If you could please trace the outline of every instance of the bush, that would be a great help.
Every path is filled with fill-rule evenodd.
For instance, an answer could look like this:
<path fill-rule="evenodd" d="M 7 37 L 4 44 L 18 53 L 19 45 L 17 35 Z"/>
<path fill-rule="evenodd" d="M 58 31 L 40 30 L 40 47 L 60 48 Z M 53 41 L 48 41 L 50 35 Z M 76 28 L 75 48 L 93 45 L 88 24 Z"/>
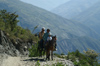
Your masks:
<path fill-rule="evenodd" d="M 35 35 L 31 33 L 32 32 L 28 29 L 24 29 L 16 24 L 20 21 L 16 18 L 18 18 L 18 15 L 14 13 L 8 12 L 5 10 L 1 10 L 0 13 L 0 29 L 4 31 L 6 31 L 4 32 L 8 34 L 10 39 L 13 41 L 17 40 L 15 39 L 20 39 L 24 42 L 28 42 L 26 41 L 31 42 L 35 41 L 33 42 L 36 43 L 37 43 L 39 39 L 38 37 L 35 37 Z M 37 45 L 39 44 L 35 44 L 34 47 L 33 45 L 31 49 L 29 49 L 30 53 L 30 56 L 36 56 L 39 54 L 35 51 L 37 51 Z M 35 29 L 34 30 L 38 27 L 34 27 Z"/>
<path fill-rule="evenodd" d="M 85 55 L 96 61 L 97 61 L 96 58 L 98 57 L 98 53 L 97 53 L 93 50 L 89 49 L 86 51 L 84 51 Z"/>
<path fill-rule="evenodd" d="M 80 53 L 77 49 L 75 52 L 69 52 L 67 57 L 66 58 L 66 59 L 70 59 L 74 64 L 76 66 L 100 66 L 100 65 L 97 60 L 98 55 L 99 54 L 94 51 L 89 49 L 88 51 L 84 51 L 85 54 Z"/>
<path fill-rule="evenodd" d="M 40 66 L 40 64 L 38 60 L 35 65 L 36 66 Z"/>
<path fill-rule="evenodd" d="M 58 54 L 55 53 L 53 54 L 59 58 L 66 58 Z"/>
<path fill-rule="evenodd" d="M 66 66 L 62 62 L 57 62 L 57 63 L 52 65 L 52 66 Z M 67 65 L 66 65 L 67 66 Z"/>
<path fill-rule="evenodd" d="M 39 56 L 38 47 L 38 43 L 36 44 L 33 46 L 31 46 L 33 47 L 29 49 L 29 57 L 35 57 Z"/>
<path fill-rule="evenodd" d="M 66 55 L 63 53 L 61 53 L 61 55 Z"/>
<path fill-rule="evenodd" d="M 23 40 L 24 41 L 28 41 L 29 40 L 33 41 L 34 40 L 35 42 L 39 42 L 37 41 L 39 40 L 37 36 L 36 38 L 31 32 L 29 29 L 24 29 L 16 24 L 20 21 L 16 19 L 18 18 L 18 17 L 17 13 L 16 15 L 14 11 L 14 13 L 8 12 L 5 10 L 1 10 L 0 13 L 0 29 L 4 31 L 9 34 L 9 38 L 11 39 L 15 39 L 19 38 Z M 35 26 L 35 28 L 34 31 L 36 28 Z"/>

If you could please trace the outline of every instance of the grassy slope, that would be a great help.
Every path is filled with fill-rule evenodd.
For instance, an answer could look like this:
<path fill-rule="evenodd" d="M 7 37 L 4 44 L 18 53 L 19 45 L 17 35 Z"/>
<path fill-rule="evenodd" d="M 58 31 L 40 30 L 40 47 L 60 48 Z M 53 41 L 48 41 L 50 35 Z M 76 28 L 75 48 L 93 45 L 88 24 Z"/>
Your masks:
<path fill-rule="evenodd" d="M 18 0 L 9 0 L 11 1 L 5 0 L 0 0 L 0 9 L 7 9 L 9 11 L 14 12 L 16 11 L 18 13 L 19 17 L 20 23 L 19 23 L 22 27 L 27 28 L 27 27 L 32 30 L 36 25 L 39 25 L 38 31 L 40 28 L 40 27 L 44 27 L 43 26 L 47 28 L 50 28 L 52 33 L 58 35 L 56 36 L 60 39 L 58 40 L 68 39 L 72 38 L 73 35 L 82 36 L 90 36 L 94 38 L 97 38 L 98 40 L 99 36 L 89 28 L 79 23 L 71 21 L 56 15 L 47 11 L 43 9 L 41 9 L 35 6 L 32 6 L 32 5 L 21 2 Z M 60 49 L 59 47 L 60 51 L 61 49 L 61 51 L 65 49 L 65 48 Z M 73 44 L 78 44 L 77 42 Z M 57 46 L 60 47 L 60 44 Z M 78 43 L 81 44 L 80 42 Z M 81 41 L 83 40 L 79 40 Z M 64 44 L 66 44 L 65 42 Z M 78 47 L 80 47 L 79 45 Z M 73 48 L 72 46 L 71 48 Z M 91 39 L 90 40 L 91 42 Z"/>

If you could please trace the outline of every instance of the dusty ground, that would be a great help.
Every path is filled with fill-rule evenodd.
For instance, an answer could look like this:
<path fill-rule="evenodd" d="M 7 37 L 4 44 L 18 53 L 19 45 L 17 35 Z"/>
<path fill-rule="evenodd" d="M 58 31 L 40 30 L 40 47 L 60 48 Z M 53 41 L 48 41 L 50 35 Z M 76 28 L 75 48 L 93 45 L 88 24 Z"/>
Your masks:
<path fill-rule="evenodd" d="M 57 62 L 61 62 L 65 65 L 72 66 L 74 66 L 72 62 L 68 60 L 62 59 L 56 57 L 55 56 L 53 61 L 49 60 L 51 61 L 47 61 L 46 62 L 45 57 L 40 58 L 38 57 L 13 57 L 2 55 L 0 57 L 0 66 L 35 66 L 39 64 L 41 65 L 39 66 L 49 66 L 47 65 L 52 66 L 52 64 L 56 64 Z M 38 64 L 38 62 L 39 62 L 39 63 Z"/>

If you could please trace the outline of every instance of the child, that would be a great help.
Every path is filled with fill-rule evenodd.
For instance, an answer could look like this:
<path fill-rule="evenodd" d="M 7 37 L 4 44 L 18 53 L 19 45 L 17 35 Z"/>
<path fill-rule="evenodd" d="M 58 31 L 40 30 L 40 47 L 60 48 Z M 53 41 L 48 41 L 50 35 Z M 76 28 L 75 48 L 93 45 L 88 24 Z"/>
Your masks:
<path fill-rule="evenodd" d="M 52 39 L 51 34 L 50 32 L 48 38 L 47 36 L 47 41 L 51 41 Z"/>

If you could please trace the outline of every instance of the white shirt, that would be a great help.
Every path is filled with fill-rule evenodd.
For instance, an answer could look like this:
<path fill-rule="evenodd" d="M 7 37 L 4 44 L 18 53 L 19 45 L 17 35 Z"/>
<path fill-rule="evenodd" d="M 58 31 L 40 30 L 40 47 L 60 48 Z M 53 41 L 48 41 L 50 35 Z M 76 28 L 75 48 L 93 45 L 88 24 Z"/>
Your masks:
<path fill-rule="evenodd" d="M 51 41 L 52 39 L 52 37 L 48 37 L 47 40 L 47 41 Z"/>

